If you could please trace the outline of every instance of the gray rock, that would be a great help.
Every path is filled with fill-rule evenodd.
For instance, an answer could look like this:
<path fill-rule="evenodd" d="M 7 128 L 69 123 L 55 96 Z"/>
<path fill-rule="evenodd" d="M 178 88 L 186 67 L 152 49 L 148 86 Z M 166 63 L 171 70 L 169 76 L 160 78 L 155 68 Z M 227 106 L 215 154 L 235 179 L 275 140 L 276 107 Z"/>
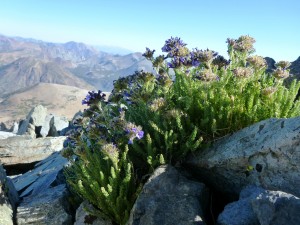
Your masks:
<path fill-rule="evenodd" d="M 58 116 L 51 114 L 50 114 L 45 117 L 45 119 L 44 123 L 42 126 L 40 131 L 40 135 L 43 137 L 49 136 L 54 137 L 59 136 L 61 135 L 61 131 L 69 127 L 69 122 L 67 118 L 62 116 Z"/>
<path fill-rule="evenodd" d="M 5 123 L 1 122 L 0 125 L 0 131 L 6 131 L 7 132 L 9 130 L 6 125 Z"/>
<path fill-rule="evenodd" d="M 224 210 L 218 217 L 217 224 L 220 225 L 260 225 L 259 222 L 254 213 L 251 205 L 251 201 L 256 198 L 259 194 L 264 192 L 265 190 L 261 188 L 249 186 L 250 187 L 247 187 L 241 191 L 239 200 L 235 202 L 229 204 L 225 206 Z"/>
<path fill-rule="evenodd" d="M 300 209 L 300 199 L 290 194 L 284 192 L 278 191 L 271 191 L 265 190 L 261 188 L 253 186 L 249 186 L 242 190 L 239 201 L 228 204 L 218 218 L 217 225 L 284 225 L 282 224 L 296 225 L 300 224 L 300 217 L 299 213 Z"/>
<path fill-rule="evenodd" d="M 47 115 L 47 109 L 41 105 L 37 105 L 39 106 L 34 107 L 29 113 L 26 118 L 21 124 L 17 134 L 19 135 L 23 135 L 29 132 L 32 134 L 32 130 L 34 130 L 35 132 L 35 128 L 42 127 L 44 123 L 45 119 Z M 34 125 L 28 128 L 29 124 Z M 33 127 L 34 129 L 32 129 Z"/>
<path fill-rule="evenodd" d="M 78 125 L 79 121 L 81 121 L 83 117 L 83 112 L 82 111 L 78 111 L 73 117 L 71 121 L 71 125 L 74 126 Z"/>
<path fill-rule="evenodd" d="M 79 207 L 76 211 L 76 216 L 74 225 L 91 225 L 112 225 L 112 222 L 104 219 L 95 217 L 90 215 L 87 211 L 93 211 L 94 209 L 92 205 L 86 202 L 82 202 Z"/>
<path fill-rule="evenodd" d="M 53 116 L 51 119 L 50 123 L 50 127 L 49 136 L 54 136 L 52 137 L 59 136 L 61 131 L 69 126 L 69 122 L 67 118 L 65 117 Z"/>
<path fill-rule="evenodd" d="M 12 130 L 14 125 L 14 121 L 8 120 L 10 121 L 0 122 L 0 131 L 11 132 L 12 132 Z"/>
<path fill-rule="evenodd" d="M 62 172 L 63 167 L 68 163 L 68 160 L 62 157 L 59 152 L 55 152 L 49 157 L 35 165 L 34 169 L 20 176 L 18 176 L 12 179 L 13 182 L 22 199 L 17 209 L 17 214 L 16 216 L 18 224 L 72 224 L 72 217 L 69 211 L 68 195 L 69 195 Z"/>
<path fill-rule="evenodd" d="M 63 149 L 63 143 L 67 137 L 61 136 L 63 137 L 50 137 L 34 139 L 29 136 L 21 135 L 23 136 L 15 136 L 9 137 L 5 139 L 0 139 L 0 162 L 4 165 L 11 165 L 31 163 L 43 160 L 54 152 L 59 151 Z"/>
<path fill-rule="evenodd" d="M 13 184 L 10 179 L 6 175 L 6 173 L 1 164 L 0 165 L 0 224 L 3 225 L 14 225 L 13 220 L 14 214 L 16 207 L 16 205 L 19 199 L 17 192 Z"/>
<path fill-rule="evenodd" d="M 0 131 L 0 139 L 5 139 L 9 137 L 15 136 L 16 135 L 10 132 Z"/>
<path fill-rule="evenodd" d="M 68 204 L 67 195 L 68 195 L 65 183 L 57 186 L 47 189 L 34 196 L 26 197 L 23 199 L 17 209 L 17 217 L 16 215 L 18 225 L 29 224 L 42 225 L 40 224 L 59 225 L 63 224 L 67 225 L 72 224 L 72 216 L 68 212 Z"/>
<path fill-rule="evenodd" d="M 238 195 L 245 185 L 253 184 L 271 190 L 280 190 L 300 197 L 300 192 L 300 117 L 286 119 L 267 119 L 235 133 L 216 142 L 213 146 L 195 154 L 187 160 L 187 164 L 198 177 L 198 178 L 203 179 L 217 190 L 223 192 Z"/>
<path fill-rule="evenodd" d="M 11 127 L 11 132 L 15 134 L 17 134 L 19 127 L 19 123 L 15 121 L 13 124 L 12 129 Z"/>
<path fill-rule="evenodd" d="M 179 225 L 198 224 L 205 224 L 203 216 L 208 202 L 208 192 L 204 184 L 189 180 L 182 175 L 172 166 L 162 166 L 157 168 L 144 186 L 143 189 L 135 203 L 131 212 L 128 224 L 131 225 L 171 225 L 175 224 Z"/>
<path fill-rule="evenodd" d="M 50 129 L 50 122 L 53 116 L 54 115 L 50 114 L 46 116 L 45 119 L 45 120 L 41 128 L 40 133 L 41 136 L 44 137 L 48 136 Z"/>
<path fill-rule="evenodd" d="M 36 128 L 33 124 L 29 123 L 27 127 L 27 131 L 23 134 L 26 135 L 28 135 L 32 137 L 33 138 L 37 137 L 36 130 Z"/>
<path fill-rule="evenodd" d="M 252 202 L 252 207 L 261 225 L 280 225 L 284 224 L 295 225 L 300 225 L 300 199 L 293 195 L 284 192 L 278 191 L 267 191 L 256 197 Z"/>

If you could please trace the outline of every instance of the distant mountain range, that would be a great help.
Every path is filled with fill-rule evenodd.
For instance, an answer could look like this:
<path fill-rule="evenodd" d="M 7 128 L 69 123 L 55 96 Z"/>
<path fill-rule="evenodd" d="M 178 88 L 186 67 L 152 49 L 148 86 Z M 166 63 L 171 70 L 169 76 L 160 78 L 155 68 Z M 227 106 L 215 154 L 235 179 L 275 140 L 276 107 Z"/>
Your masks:
<path fill-rule="evenodd" d="M 12 93 L 21 89 L 30 87 L 39 83 L 53 83 L 73 86 L 85 89 L 100 89 L 104 91 L 110 91 L 113 87 L 113 80 L 117 79 L 121 76 L 126 76 L 132 74 L 137 70 L 152 71 L 151 63 L 144 58 L 141 53 L 132 53 L 125 55 L 118 55 L 100 51 L 93 47 L 81 43 L 73 42 L 69 42 L 62 44 L 45 42 L 32 39 L 17 37 L 8 37 L 0 34 L 0 97 L 7 96 Z"/>
<path fill-rule="evenodd" d="M 98 46 L 92 46 L 95 48 L 99 50 L 100 51 L 113 54 L 122 55 L 126 55 L 132 53 L 134 53 L 134 51 L 124 48 L 116 46 L 100 45 L 96 45 Z"/>
<path fill-rule="evenodd" d="M 132 75 L 136 70 L 152 71 L 152 64 L 144 58 L 141 53 L 131 53 L 123 55 L 127 50 L 113 48 L 105 48 L 105 46 L 92 47 L 82 43 L 73 42 L 69 42 L 61 44 L 57 43 L 51 43 L 28 38 L 16 37 L 11 37 L 0 35 L 0 125 L 1 122 L 11 125 L 13 121 L 24 119 L 30 109 L 38 104 L 41 104 L 47 107 L 49 112 L 55 113 L 59 115 L 65 115 L 70 118 L 79 110 L 85 108 L 81 104 L 82 99 L 86 96 L 88 90 L 100 90 L 110 92 L 113 87 L 113 81 L 123 76 Z M 119 52 L 119 54 L 113 54 L 98 50 L 103 49 L 110 51 Z"/>

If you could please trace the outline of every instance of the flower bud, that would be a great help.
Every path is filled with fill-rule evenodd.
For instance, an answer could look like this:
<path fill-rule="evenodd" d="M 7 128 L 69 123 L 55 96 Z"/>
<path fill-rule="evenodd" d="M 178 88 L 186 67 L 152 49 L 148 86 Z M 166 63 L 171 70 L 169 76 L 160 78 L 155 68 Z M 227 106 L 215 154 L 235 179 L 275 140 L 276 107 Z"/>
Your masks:
<path fill-rule="evenodd" d="M 253 74 L 253 70 L 251 68 L 245 67 L 238 67 L 236 68 L 232 71 L 236 77 L 243 78 L 245 78 L 251 76 Z"/>

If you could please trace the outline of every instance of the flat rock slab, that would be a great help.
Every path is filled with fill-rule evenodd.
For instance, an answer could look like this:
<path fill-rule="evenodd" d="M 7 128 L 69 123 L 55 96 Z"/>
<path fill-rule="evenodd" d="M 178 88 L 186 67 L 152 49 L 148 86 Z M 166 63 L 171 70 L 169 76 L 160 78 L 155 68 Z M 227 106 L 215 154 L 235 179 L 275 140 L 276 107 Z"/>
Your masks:
<path fill-rule="evenodd" d="M 60 155 L 60 152 L 56 152 L 34 166 L 36 167 L 34 169 L 20 176 L 18 176 L 12 179 L 13 183 L 21 198 L 21 201 L 17 209 L 17 214 L 16 216 L 18 224 L 34 224 L 38 225 L 43 224 L 72 224 L 72 217 L 70 213 L 70 208 L 68 200 L 69 196 L 69 193 L 66 186 L 65 180 L 62 174 L 63 167 L 68 163 L 68 160 Z"/>
<path fill-rule="evenodd" d="M 21 197 L 32 195 L 36 195 L 51 187 L 53 183 L 59 179 L 59 175 L 62 173 L 63 167 L 67 164 L 68 160 L 60 155 L 60 152 L 56 152 L 51 155 L 44 160 L 35 165 L 34 169 L 20 176 L 18 176 L 12 179 L 14 185 L 16 189 L 19 193 Z"/>
<path fill-rule="evenodd" d="M 18 225 L 32 224 L 37 225 L 45 224 L 58 225 L 62 224 L 69 225 L 73 224 L 72 221 L 72 216 L 68 212 L 68 207 L 67 190 L 65 184 L 63 184 L 47 189 L 34 196 L 25 197 L 21 202 L 17 209 L 17 214 L 16 216 Z"/>
<path fill-rule="evenodd" d="M 27 135 L 20 136 L 15 136 L 9 137 L 5 139 L 0 139 L 0 162 L 4 165 L 8 165 L 25 164 L 40 161 L 44 159 L 53 153 L 59 151 L 63 149 L 63 143 L 66 138 L 65 136 L 57 137 L 33 138 Z"/>
<path fill-rule="evenodd" d="M 11 132 L 0 131 L 0 139 L 5 139 L 9 137 L 15 136 L 15 134 Z"/>
<path fill-rule="evenodd" d="M 286 119 L 271 119 L 265 120 L 237 132 L 216 142 L 212 146 L 189 157 L 186 164 L 197 176 L 219 191 L 235 195 L 239 195 L 240 191 L 246 186 L 250 184 L 263 187 L 268 190 L 280 190 L 294 195 L 300 198 L 300 117 Z"/>

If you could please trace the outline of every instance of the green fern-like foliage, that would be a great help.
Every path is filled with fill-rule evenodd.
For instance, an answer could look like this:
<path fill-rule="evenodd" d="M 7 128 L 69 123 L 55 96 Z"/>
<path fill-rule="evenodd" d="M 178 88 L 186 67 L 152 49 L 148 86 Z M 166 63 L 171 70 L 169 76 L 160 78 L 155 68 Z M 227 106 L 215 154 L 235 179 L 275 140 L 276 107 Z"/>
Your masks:
<path fill-rule="evenodd" d="M 162 76 L 157 79 L 153 74 L 142 72 L 137 73 L 129 77 L 123 78 L 115 82 L 115 88 L 110 96 L 110 100 L 119 103 L 121 102 L 127 106 L 126 113 L 126 119 L 140 125 L 148 137 L 139 142 L 130 146 L 130 158 L 134 161 L 135 165 L 140 165 L 144 171 L 149 169 L 151 171 L 161 164 L 168 163 L 176 163 L 183 159 L 189 153 L 195 150 L 200 146 L 202 139 L 199 129 L 193 124 L 187 114 L 180 110 L 178 110 L 174 104 L 169 104 L 172 102 L 168 99 L 173 82 L 170 75 Z M 122 98 L 118 98 L 118 96 L 125 96 L 125 100 Z M 144 168 L 147 164 L 149 167 Z"/>
<path fill-rule="evenodd" d="M 186 114 L 181 111 L 174 109 L 162 108 L 157 111 L 153 111 L 152 107 L 141 103 L 135 107 L 131 107 L 128 111 L 128 120 L 133 120 L 136 124 L 140 124 L 143 128 L 148 136 L 140 142 L 132 146 L 132 151 L 133 155 L 137 154 L 143 156 L 138 159 L 147 159 L 148 164 L 150 164 L 152 168 L 155 168 L 162 163 L 162 157 L 164 162 L 169 163 L 176 163 L 184 159 L 187 154 L 198 149 L 202 141 L 202 137 L 199 130 L 190 120 Z M 147 151 L 143 150 L 147 148 Z M 140 152 L 143 154 L 138 154 Z"/>
<path fill-rule="evenodd" d="M 176 79 L 179 81 L 174 83 L 173 96 L 175 96 L 177 107 L 189 115 L 190 120 L 200 129 L 207 140 L 212 140 L 243 128 L 260 121 L 269 118 L 284 118 L 293 117 L 299 115 L 299 102 L 296 98 L 300 85 L 295 79 L 288 88 L 283 85 L 282 81 L 268 74 L 261 72 L 255 72 L 248 77 L 236 77 L 230 69 L 226 71 L 215 71 L 218 76 L 218 80 L 206 82 L 196 80 L 191 76 L 183 76 L 176 71 Z"/>
<path fill-rule="evenodd" d="M 111 145 L 106 147 L 92 150 L 89 146 L 84 146 L 84 156 L 72 163 L 72 165 L 66 168 L 65 172 L 68 183 L 72 189 L 83 198 L 87 200 L 95 206 L 100 211 L 94 212 L 95 214 L 111 219 L 118 224 L 125 224 L 129 217 L 130 212 L 136 197 L 137 185 L 133 174 L 133 166 L 127 157 L 128 148 L 126 147 L 119 158 L 116 148 Z"/>
<path fill-rule="evenodd" d="M 90 107 L 85 112 L 80 126 L 74 135 L 70 138 L 68 147 L 64 151 L 64 155 L 70 157 L 70 164 L 65 170 L 66 180 L 72 191 L 96 207 L 94 214 L 111 220 L 118 224 L 125 224 L 128 220 L 130 211 L 136 198 L 141 186 L 136 178 L 133 165 L 131 161 L 128 157 L 128 140 L 133 140 L 132 135 L 135 133 L 126 132 L 126 129 L 134 128 L 138 128 L 131 123 L 128 125 L 124 118 L 124 112 L 116 105 L 107 105 L 103 100 L 103 95 L 99 92 L 90 94 L 87 99 Z"/>

